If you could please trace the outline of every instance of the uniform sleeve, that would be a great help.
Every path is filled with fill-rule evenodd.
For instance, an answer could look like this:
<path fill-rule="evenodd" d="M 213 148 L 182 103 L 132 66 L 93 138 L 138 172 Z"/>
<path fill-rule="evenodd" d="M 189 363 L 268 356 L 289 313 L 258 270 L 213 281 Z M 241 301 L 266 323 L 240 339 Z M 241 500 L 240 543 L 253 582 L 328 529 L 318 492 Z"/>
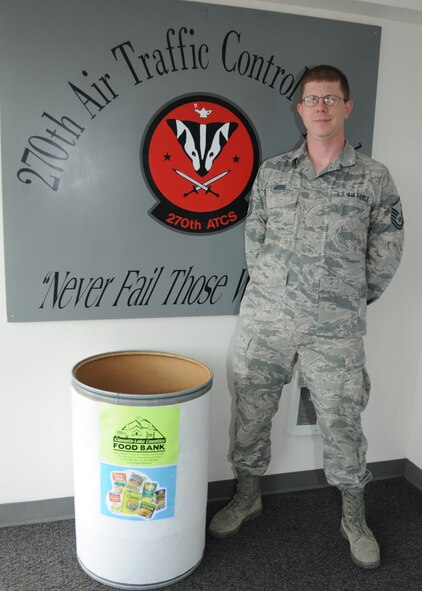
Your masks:
<path fill-rule="evenodd" d="M 265 194 L 265 183 L 263 177 L 263 169 L 261 166 L 256 178 L 252 189 L 246 221 L 245 230 L 245 253 L 249 276 L 251 276 L 256 262 L 260 254 L 265 241 L 267 217 Z"/>
<path fill-rule="evenodd" d="M 387 169 L 381 180 L 381 197 L 372 210 L 368 239 L 366 261 L 367 299 L 368 305 L 380 297 L 392 279 L 400 263 L 402 254 L 404 237 L 404 224 L 401 204 L 396 187 Z"/>

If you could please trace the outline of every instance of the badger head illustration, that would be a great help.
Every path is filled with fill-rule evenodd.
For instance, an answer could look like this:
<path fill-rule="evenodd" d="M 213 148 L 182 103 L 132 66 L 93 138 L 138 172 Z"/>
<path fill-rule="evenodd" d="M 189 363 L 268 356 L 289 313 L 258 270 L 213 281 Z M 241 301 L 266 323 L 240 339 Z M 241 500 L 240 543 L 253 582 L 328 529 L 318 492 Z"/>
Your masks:
<path fill-rule="evenodd" d="M 168 119 L 167 122 L 185 152 L 190 159 L 195 170 L 201 177 L 205 176 L 211 169 L 214 161 L 219 155 L 229 139 L 238 126 L 238 123 L 230 122 L 223 123 L 219 122 L 204 124 L 191 121 L 183 121 L 175 119 Z"/>

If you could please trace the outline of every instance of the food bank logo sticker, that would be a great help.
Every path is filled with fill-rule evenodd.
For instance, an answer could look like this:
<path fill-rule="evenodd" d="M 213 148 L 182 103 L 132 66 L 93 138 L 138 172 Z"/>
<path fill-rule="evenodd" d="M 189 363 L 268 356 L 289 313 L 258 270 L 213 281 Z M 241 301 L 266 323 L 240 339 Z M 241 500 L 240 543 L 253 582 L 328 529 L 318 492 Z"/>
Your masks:
<path fill-rule="evenodd" d="M 244 219 L 248 206 L 245 198 L 250 190 L 258 169 L 259 161 L 258 140 L 252 125 L 247 118 L 237 107 L 225 100 L 211 95 L 190 95 L 176 100 L 162 108 L 149 124 L 141 144 L 140 160 L 144 176 L 151 190 L 159 202 L 149 213 L 160 222 L 175 230 L 192 233 L 208 233 L 222 231 Z"/>
<path fill-rule="evenodd" d="M 149 420 L 139 417 L 126 425 L 115 434 L 113 438 L 113 450 L 118 454 L 121 452 L 128 455 L 141 453 L 147 457 L 153 454 L 156 460 L 165 454 L 166 448 L 166 438 Z"/>
<path fill-rule="evenodd" d="M 173 517 L 175 513 L 177 470 L 179 451 L 180 405 L 170 405 L 162 407 L 130 407 L 104 403 L 100 403 L 99 423 L 100 433 L 100 471 L 101 475 L 100 498 L 101 513 L 113 518 L 143 520 L 155 520 Z"/>
<path fill-rule="evenodd" d="M 100 417 L 100 440 L 101 460 L 108 463 L 124 466 L 138 466 L 142 467 L 153 466 L 167 466 L 177 463 L 179 450 L 179 432 L 180 410 L 179 405 L 153 408 L 149 408 L 140 415 L 139 408 L 111 405 L 105 405 L 101 408 Z"/>

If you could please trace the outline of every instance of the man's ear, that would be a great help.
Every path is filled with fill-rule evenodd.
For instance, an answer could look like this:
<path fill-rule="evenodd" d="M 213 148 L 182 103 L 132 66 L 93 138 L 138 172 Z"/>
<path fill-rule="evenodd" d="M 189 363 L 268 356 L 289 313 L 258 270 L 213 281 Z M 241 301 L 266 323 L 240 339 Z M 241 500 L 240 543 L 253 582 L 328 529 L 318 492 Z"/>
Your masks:
<path fill-rule="evenodd" d="M 345 108 L 346 112 L 345 116 L 346 120 L 350 115 L 353 109 L 353 101 L 349 100 L 345 102 Z"/>

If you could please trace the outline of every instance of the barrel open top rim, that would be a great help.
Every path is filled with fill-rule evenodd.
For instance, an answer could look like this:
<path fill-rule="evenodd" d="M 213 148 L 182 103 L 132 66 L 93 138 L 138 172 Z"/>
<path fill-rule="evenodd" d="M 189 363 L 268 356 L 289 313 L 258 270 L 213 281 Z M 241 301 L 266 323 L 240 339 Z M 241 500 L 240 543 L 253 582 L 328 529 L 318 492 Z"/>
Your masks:
<path fill-rule="evenodd" d="M 203 395 L 211 389 L 213 381 L 213 372 L 208 366 L 201 362 L 188 356 L 160 351 L 146 350 L 124 350 L 103 353 L 86 358 L 76 364 L 72 370 L 72 384 L 78 393 L 93 399 L 106 401 L 110 403 L 132 405 L 155 404 L 159 405 L 174 404 L 191 400 Z"/>

